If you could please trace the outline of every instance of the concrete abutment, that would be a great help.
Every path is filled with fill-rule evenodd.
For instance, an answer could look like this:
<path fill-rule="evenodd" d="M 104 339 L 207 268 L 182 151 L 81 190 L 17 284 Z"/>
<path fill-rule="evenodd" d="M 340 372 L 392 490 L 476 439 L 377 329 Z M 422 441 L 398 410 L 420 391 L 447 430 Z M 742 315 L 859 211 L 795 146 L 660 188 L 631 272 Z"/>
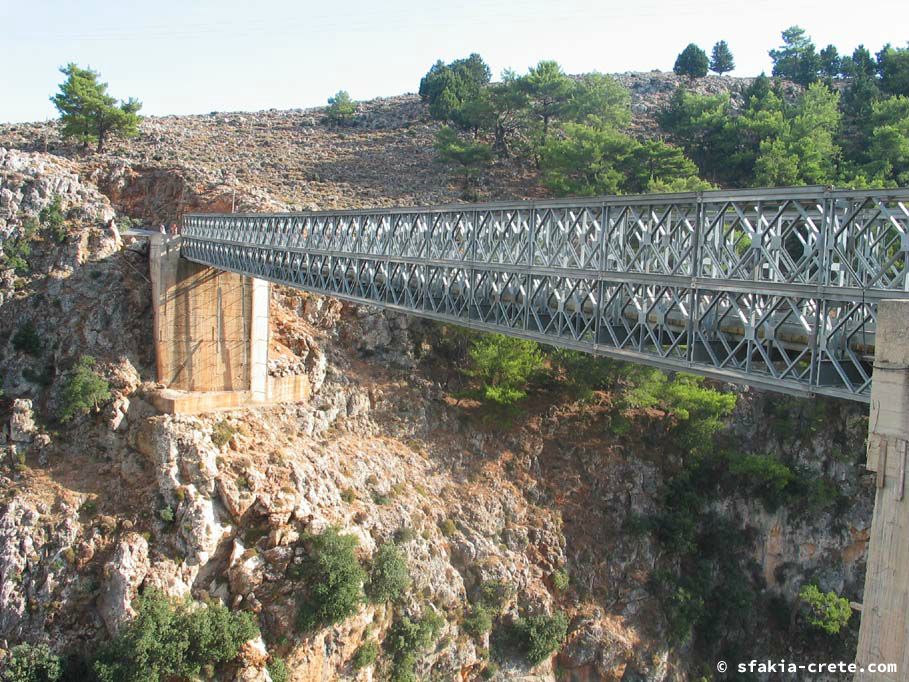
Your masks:
<path fill-rule="evenodd" d="M 860 681 L 897 682 L 909 679 L 909 490 L 907 484 L 909 429 L 909 300 L 885 300 L 878 303 L 877 336 L 869 424 L 867 467 L 876 473 L 876 495 L 869 544 L 857 658 L 860 670 L 853 679 Z M 870 673 L 869 664 L 896 664 L 897 671 Z"/>
<path fill-rule="evenodd" d="M 155 234 L 148 238 L 154 319 L 155 346 L 158 382 L 166 387 L 152 398 L 161 411 L 173 413 L 196 413 L 222 408 L 234 408 L 246 405 L 303 400 L 309 396 L 309 387 L 305 377 L 291 377 L 295 381 L 279 380 L 268 376 L 270 284 L 266 281 L 194 263 L 180 257 L 181 239 L 177 236 Z"/>

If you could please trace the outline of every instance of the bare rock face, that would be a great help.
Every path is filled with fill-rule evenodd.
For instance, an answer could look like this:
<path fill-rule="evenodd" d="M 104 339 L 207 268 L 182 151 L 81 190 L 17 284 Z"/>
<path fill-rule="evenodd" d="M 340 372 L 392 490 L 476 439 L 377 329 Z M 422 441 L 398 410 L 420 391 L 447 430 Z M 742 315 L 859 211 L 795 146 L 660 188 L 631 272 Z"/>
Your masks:
<path fill-rule="evenodd" d="M 229 563 L 228 576 L 231 592 L 237 601 L 250 594 L 264 581 L 265 562 L 256 550 L 247 550 L 240 541 L 235 539 Z"/>
<path fill-rule="evenodd" d="M 217 485 L 218 493 L 222 502 L 233 519 L 238 522 L 242 519 L 256 500 L 256 496 L 248 490 L 241 490 L 233 477 L 225 476 L 218 476 L 217 481 Z"/>
<path fill-rule="evenodd" d="M 10 434 L 10 440 L 14 443 L 27 444 L 32 442 L 36 431 L 36 427 L 33 416 L 32 409 L 32 401 L 27 399 L 15 399 L 13 403 L 9 426 Z"/>
<path fill-rule="evenodd" d="M 81 530 L 76 511 L 62 504 L 53 516 L 47 506 L 21 494 L 0 509 L 0 637 L 17 640 L 37 638 L 46 638 L 46 623 L 49 610 L 55 602 L 65 603 L 72 595 L 73 571 L 65 557 L 68 549 L 74 546 Z"/>
<path fill-rule="evenodd" d="M 98 603 L 99 612 L 110 634 L 115 635 L 123 625 L 136 615 L 132 605 L 140 587 L 147 576 L 150 567 L 148 541 L 138 533 L 128 533 L 119 543 L 113 557 L 104 567 L 104 578 Z"/>
<path fill-rule="evenodd" d="M 28 532 L 30 528 L 37 520 L 37 515 L 31 510 L 24 509 L 14 500 L 0 517 L 0 629 L 4 632 L 15 632 L 19 619 L 24 615 L 26 604 L 26 592 L 21 589 L 20 582 L 26 570 L 29 555 L 34 546 L 34 540 Z"/>
<path fill-rule="evenodd" d="M 355 309 L 356 322 L 347 332 L 348 339 L 360 353 L 369 356 L 378 356 L 396 367 L 409 368 L 414 366 L 413 349 L 408 332 L 409 320 L 407 316 L 366 306 L 360 306 Z"/>
<path fill-rule="evenodd" d="M 259 637 L 245 643 L 241 648 L 239 656 L 240 666 L 233 682 L 273 682 L 267 670 L 268 653 L 263 639 Z"/>
<path fill-rule="evenodd" d="M 161 558 L 153 558 L 145 578 L 144 587 L 155 589 L 170 597 L 179 599 L 190 596 L 192 583 L 198 573 L 198 569 L 184 564 L 178 564 L 171 559 Z"/>
<path fill-rule="evenodd" d="M 94 188 L 81 182 L 77 165 L 54 155 L 22 152 L 17 150 L 0 147 L 0 244 L 20 226 L 22 215 L 34 216 L 51 203 L 55 197 L 59 198 L 64 211 L 73 208 L 102 222 L 107 222 L 114 218 L 115 213 L 108 200 Z M 31 182 L 23 182 L 23 178 L 32 178 Z"/>
<path fill-rule="evenodd" d="M 187 564 L 199 566 L 206 564 L 222 540 L 231 530 L 218 496 L 216 483 L 218 472 L 217 461 L 218 449 L 212 442 L 201 421 L 191 417 L 175 417 L 167 416 L 148 419 L 139 426 L 133 437 L 137 448 L 147 456 L 153 466 L 160 493 L 171 510 L 188 554 Z"/>

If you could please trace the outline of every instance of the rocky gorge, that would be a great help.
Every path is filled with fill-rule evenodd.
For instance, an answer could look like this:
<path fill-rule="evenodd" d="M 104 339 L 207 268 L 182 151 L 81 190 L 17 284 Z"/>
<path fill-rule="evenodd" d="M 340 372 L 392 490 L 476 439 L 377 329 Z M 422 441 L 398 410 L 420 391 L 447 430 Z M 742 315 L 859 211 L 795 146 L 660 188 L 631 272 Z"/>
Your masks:
<path fill-rule="evenodd" d="M 182 212 L 350 207 L 454 201 L 458 193 L 432 155 L 433 124 L 415 96 L 361 103 L 358 125 L 341 131 L 322 124 L 318 111 L 239 113 L 145 119 L 139 137 L 88 156 L 63 144 L 53 124 L 0 126 L 0 245 L 6 251 L 56 201 L 67 219 L 62 240 L 39 228 L 30 244 L 28 271 L 0 265 L 0 453 L 0 645 L 6 652 L 19 643 L 45 643 L 60 653 L 88 651 L 132 622 L 139 593 L 151 589 L 177 599 L 214 600 L 254 616 L 262 635 L 247 642 L 218 680 L 272 681 L 271 659 L 283 659 L 290 681 L 385 679 L 390 656 L 356 668 L 357 651 L 367 642 L 386 642 L 400 618 L 438 617 L 437 635 L 416 661 L 417 680 L 710 680 L 708 655 L 793 655 L 820 651 L 851 658 L 858 619 L 838 638 L 799 629 L 798 590 L 811 581 L 860 603 L 874 484 L 863 468 L 866 421 L 860 408 L 830 400 L 808 402 L 731 387 L 737 405 L 722 427 L 722 438 L 743 453 L 777 458 L 797 473 L 801 495 L 776 495 L 764 478 L 727 477 L 697 483 L 708 502 L 683 508 L 670 493 L 692 477 L 674 416 L 658 408 L 622 408 L 620 388 L 581 399 L 558 386 L 540 386 L 517 417 L 489 421 L 478 403 L 462 399 L 437 325 L 282 288 L 273 290 L 273 335 L 284 360 L 308 374 L 314 393 L 307 403 L 187 416 L 158 415 L 147 396 L 155 389 L 146 244 L 120 235 L 123 226 L 175 221 Z M 356 555 L 366 563 L 392 542 L 406 559 L 411 584 L 398 603 L 364 603 L 342 623 L 304 633 L 296 625 L 309 538 L 331 528 L 356 537 Z M 472 633 L 469 619 L 489 585 L 504 586 L 493 619 L 504 624 L 529 614 L 567 614 L 567 634 L 556 653 L 535 664 L 498 646 L 493 632 Z M 110 388 L 110 396 L 83 418 L 58 420 L 67 378 L 82 355 L 90 355 Z M 675 518 L 694 509 L 717 529 L 712 563 L 697 562 L 704 547 L 674 553 L 646 519 Z M 653 113 L 677 85 L 672 75 L 625 75 L 641 135 L 651 129 Z M 492 198 L 540 195 L 534 176 L 505 160 L 494 168 L 485 190 Z M 673 612 L 738 632 L 733 643 L 675 636 Z M 689 564 L 712 574 L 709 599 L 670 577 Z M 713 78 L 702 87 L 741 89 L 735 79 Z"/>

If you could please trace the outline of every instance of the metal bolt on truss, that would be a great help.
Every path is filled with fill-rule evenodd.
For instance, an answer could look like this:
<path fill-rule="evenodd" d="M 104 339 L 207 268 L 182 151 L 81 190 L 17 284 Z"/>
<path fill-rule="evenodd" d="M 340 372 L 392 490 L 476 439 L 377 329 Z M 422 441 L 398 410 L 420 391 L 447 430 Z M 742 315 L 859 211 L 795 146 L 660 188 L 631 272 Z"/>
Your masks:
<path fill-rule="evenodd" d="M 183 255 L 192 261 L 331 296 L 587 352 L 798 394 L 815 393 L 868 402 L 878 300 L 909 296 L 909 189 L 844 191 L 807 187 L 388 209 L 277 214 L 186 215 L 183 221 Z"/>

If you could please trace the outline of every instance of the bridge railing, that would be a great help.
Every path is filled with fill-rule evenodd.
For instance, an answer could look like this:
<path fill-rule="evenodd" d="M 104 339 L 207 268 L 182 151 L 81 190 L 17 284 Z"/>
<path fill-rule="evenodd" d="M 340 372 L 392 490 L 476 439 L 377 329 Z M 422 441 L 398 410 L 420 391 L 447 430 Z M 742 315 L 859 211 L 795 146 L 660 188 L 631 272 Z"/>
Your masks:
<path fill-rule="evenodd" d="M 190 260 L 364 303 L 379 304 L 430 317 L 541 340 L 548 343 L 802 393 L 812 391 L 867 401 L 874 343 L 876 301 L 909 293 L 909 190 L 840 191 L 811 187 L 408 208 L 259 215 L 188 215 L 183 219 L 184 253 Z"/>

